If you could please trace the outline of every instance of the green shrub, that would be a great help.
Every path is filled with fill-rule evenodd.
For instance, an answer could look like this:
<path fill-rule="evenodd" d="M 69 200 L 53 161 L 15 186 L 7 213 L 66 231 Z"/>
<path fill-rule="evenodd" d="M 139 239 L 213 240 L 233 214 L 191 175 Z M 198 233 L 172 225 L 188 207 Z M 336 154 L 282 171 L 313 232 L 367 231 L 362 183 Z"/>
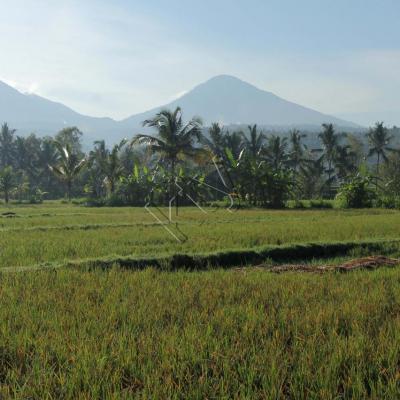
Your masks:
<path fill-rule="evenodd" d="M 374 202 L 374 207 L 380 208 L 393 209 L 400 209 L 400 198 L 396 196 L 379 196 Z"/>
<path fill-rule="evenodd" d="M 319 199 L 317 200 L 310 200 L 310 208 L 325 209 L 333 208 L 334 206 L 333 202 L 328 200 Z"/>
<path fill-rule="evenodd" d="M 347 208 L 367 208 L 372 207 L 374 198 L 376 197 L 374 191 L 371 187 L 371 178 L 368 176 L 362 176 L 358 174 L 351 178 L 340 187 L 337 197 L 339 201 L 341 206 Z"/>
<path fill-rule="evenodd" d="M 100 198 L 87 198 L 83 205 L 87 207 L 101 207 L 105 206 L 105 202 L 104 199 Z"/>
<path fill-rule="evenodd" d="M 86 199 L 84 198 L 79 198 L 77 199 L 73 199 L 71 202 L 72 204 L 77 205 L 84 205 L 86 203 Z"/>
<path fill-rule="evenodd" d="M 286 203 L 286 208 L 293 209 L 301 209 L 306 208 L 306 207 L 303 201 L 299 200 L 295 199 L 297 200 L 288 200 Z"/>
<path fill-rule="evenodd" d="M 127 203 L 120 195 L 116 194 L 113 194 L 106 198 L 105 202 L 106 206 L 113 207 L 125 206 L 128 205 Z"/>

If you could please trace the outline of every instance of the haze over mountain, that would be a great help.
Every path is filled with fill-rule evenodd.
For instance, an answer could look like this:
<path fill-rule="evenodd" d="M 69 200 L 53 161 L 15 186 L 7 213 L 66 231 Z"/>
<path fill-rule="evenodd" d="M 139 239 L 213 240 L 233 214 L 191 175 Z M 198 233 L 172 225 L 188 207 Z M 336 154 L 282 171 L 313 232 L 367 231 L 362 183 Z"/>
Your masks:
<path fill-rule="evenodd" d="M 7 122 L 10 127 L 17 129 L 18 134 L 28 134 L 34 132 L 41 136 L 48 135 L 53 135 L 66 126 L 78 126 L 85 134 L 85 140 L 94 140 L 112 135 L 117 123 L 113 120 L 109 118 L 101 118 L 89 117 L 81 114 L 60 103 L 54 102 L 33 94 L 25 94 L 0 81 L 0 123 Z"/>
<path fill-rule="evenodd" d="M 323 122 L 332 123 L 340 127 L 353 128 L 361 128 L 357 124 L 327 115 L 285 100 L 269 92 L 260 89 L 235 77 L 224 75 L 219 75 L 199 85 L 179 98 L 162 107 L 158 107 L 144 113 L 135 115 L 122 121 L 123 124 L 128 124 L 135 126 L 145 119 L 153 115 L 162 108 L 174 108 L 180 105 L 186 117 L 197 115 L 201 117 L 206 127 L 213 122 L 219 122 L 225 125 L 257 124 L 268 127 L 319 127 Z"/>
<path fill-rule="evenodd" d="M 116 121 L 110 118 L 96 118 L 83 115 L 60 103 L 54 102 L 33 94 L 24 94 L 9 86 L 4 83 L 0 82 L 0 122 L 7 122 L 21 134 L 35 132 L 40 135 L 53 134 L 66 126 L 76 126 L 84 132 L 84 141 L 89 143 L 95 140 L 104 139 L 109 143 L 113 143 L 124 137 L 130 137 L 143 130 L 142 123 L 145 119 L 152 117 L 158 111 L 164 108 L 173 109 L 178 106 L 182 108 L 185 118 L 189 120 L 193 116 L 200 116 L 205 126 L 209 125 L 213 122 L 219 122 L 224 125 L 257 124 L 264 127 L 280 129 L 291 127 L 306 128 L 311 130 L 319 129 L 322 123 L 333 123 L 338 127 L 352 130 L 361 128 L 357 124 L 324 114 L 283 99 L 269 92 L 259 89 L 252 85 L 234 77 L 225 75 L 219 75 L 199 85 L 179 98 L 167 104 L 127 118 L 120 121 Z"/>

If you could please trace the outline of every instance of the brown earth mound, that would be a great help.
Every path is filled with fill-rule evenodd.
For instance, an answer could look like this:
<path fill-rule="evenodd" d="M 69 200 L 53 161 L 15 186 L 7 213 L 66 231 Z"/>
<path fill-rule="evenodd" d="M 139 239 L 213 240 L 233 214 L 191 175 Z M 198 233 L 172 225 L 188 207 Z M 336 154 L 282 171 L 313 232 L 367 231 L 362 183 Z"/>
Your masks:
<path fill-rule="evenodd" d="M 292 264 L 288 264 L 272 266 L 268 265 L 259 265 L 254 268 L 263 269 L 269 272 L 277 273 L 292 272 L 302 272 L 323 273 L 331 271 L 343 272 L 347 272 L 362 269 L 376 269 L 380 267 L 395 266 L 400 265 L 400 259 L 395 259 L 382 256 L 371 256 L 352 260 L 339 265 L 322 265 Z M 244 270 L 247 268 L 240 268 L 237 270 Z"/>

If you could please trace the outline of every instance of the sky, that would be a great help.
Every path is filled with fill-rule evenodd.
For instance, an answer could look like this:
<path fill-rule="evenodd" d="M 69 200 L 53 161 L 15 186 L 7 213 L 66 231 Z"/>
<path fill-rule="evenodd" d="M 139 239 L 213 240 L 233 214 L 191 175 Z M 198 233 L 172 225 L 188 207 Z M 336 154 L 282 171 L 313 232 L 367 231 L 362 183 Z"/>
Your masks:
<path fill-rule="evenodd" d="M 34 93 L 61 102 L 82 113 L 94 116 L 108 116 L 118 119 L 167 103 L 203 81 L 220 74 L 230 74 L 287 99 L 329 114 L 349 118 L 360 123 L 382 119 L 391 124 L 400 123 L 400 0 L 204 0 L 200 1 L 126 0 L 0 0 L 0 79 L 22 91 Z"/>

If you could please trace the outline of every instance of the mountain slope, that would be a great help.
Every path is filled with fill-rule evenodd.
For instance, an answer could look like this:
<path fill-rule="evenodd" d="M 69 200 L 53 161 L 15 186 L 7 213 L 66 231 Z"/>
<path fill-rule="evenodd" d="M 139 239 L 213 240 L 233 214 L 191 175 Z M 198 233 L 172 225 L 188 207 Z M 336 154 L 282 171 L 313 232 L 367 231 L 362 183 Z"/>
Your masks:
<path fill-rule="evenodd" d="M 173 109 L 179 105 L 182 109 L 186 120 L 194 116 L 201 116 L 206 127 L 213 122 L 219 122 L 225 125 L 246 124 L 252 124 L 256 123 L 262 126 L 278 128 L 294 127 L 319 129 L 321 124 L 325 122 L 330 122 L 342 128 L 357 129 L 361 127 L 353 123 L 320 113 L 313 110 L 285 100 L 271 93 L 259 89 L 252 85 L 230 76 L 222 75 L 213 78 L 199 85 L 178 99 L 166 105 L 152 109 L 144 113 L 134 115 L 122 121 L 116 121 L 110 118 L 98 118 L 86 116 L 74 111 L 63 104 L 51 101 L 36 95 L 24 94 L 5 84 L 0 81 L 0 123 L 7 122 L 21 134 L 35 132 L 40 135 L 53 135 L 65 126 L 76 126 L 85 133 L 84 140 L 88 146 L 95 140 L 105 139 L 109 143 L 114 143 L 124 137 L 131 137 L 138 132 L 147 130 L 142 127 L 142 121 L 153 116 L 158 111 L 164 108 Z"/>
<path fill-rule="evenodd" d="M 24 94 L 0 81 L 0 123 L 6 122 L 12 127 L 17 129 L 20 134 L 35 132 L 40 135 L 53 135 L 65 126 L 78 126 L 89 137 L 95 139 L 99 136 L 110 134 L 115 129 L 117 129 L 118 123 L 110 118 L 100 118 L 90 117 L 80 114 L 60 103 L 54 102 L 33 94 Z"/>
<path fill-rule="evenodd" d="M 209 125 L 213 122 L 219 122 L 225 125 L 240 124 L 256 124 L 273 127 L 286 127 L 290 126 L 307 127 L 319 127 L 323 123 L 332 123 L 340 127 L 353 128 L 361 128 L 356 124 L 327 115 L 285 100 L 269 92 L 261 90 L 250 84 L 231 76 L 223 75 L 213 78 L 199 85 L 178 99 L 162 107 L 156 108 L 147 112 L 130 117 L 121 123 L 134 127 L 164 107 L 172 109 L 180 105 L 186 118 L 196 115 L 201 117 L 205 125 Z"/>

